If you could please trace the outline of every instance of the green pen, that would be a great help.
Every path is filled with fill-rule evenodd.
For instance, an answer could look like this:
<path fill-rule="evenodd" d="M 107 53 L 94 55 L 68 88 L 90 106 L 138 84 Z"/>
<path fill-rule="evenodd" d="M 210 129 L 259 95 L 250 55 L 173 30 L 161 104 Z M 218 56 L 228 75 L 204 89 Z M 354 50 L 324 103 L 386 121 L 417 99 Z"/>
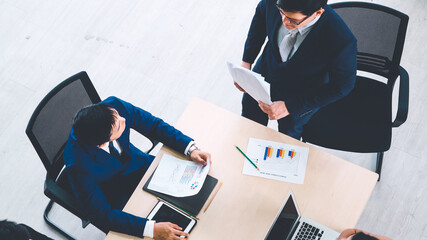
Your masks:
<path fill-rule="evenodd" d="M 259 171 L 259 169 L 255 164 L 255 163 L 251 161 L 248 157 L 239 147 L 235 145 L 235 146 L 240 152 L 241 153 L 242 153 L 247 160 Z"/>

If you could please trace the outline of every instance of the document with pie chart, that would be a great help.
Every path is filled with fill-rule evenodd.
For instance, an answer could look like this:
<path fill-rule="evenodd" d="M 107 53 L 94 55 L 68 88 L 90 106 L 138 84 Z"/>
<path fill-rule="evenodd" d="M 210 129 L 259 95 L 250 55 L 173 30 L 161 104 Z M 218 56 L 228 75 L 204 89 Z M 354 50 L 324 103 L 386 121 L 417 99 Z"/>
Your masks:
<path fill-rule="evenodd" d="M 148 186 L 148 189 L 172 196 L 179 197 L 183 197 L 192 196 L 198 194 L 203 185 L 210 168 L 210 160 L 205 167 L 201 164 L 191 161 L 180 159 L 164 153 L 158 166 L 154 173 L 152 178 Z"/>

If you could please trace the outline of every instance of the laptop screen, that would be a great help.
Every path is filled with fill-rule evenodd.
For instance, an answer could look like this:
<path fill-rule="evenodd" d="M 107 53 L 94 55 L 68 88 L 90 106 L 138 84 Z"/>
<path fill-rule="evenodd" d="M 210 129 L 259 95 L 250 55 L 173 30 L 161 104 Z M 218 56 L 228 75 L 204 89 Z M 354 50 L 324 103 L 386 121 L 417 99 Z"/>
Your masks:
<path fill-rule="evenodd" d="M 292 194 L 290 194 L 282 210 L 278 216 L 271 229 L 267 237 L 266 236 L 266 240 L 286 240 L 288 236 L 292 230 L 292 228 L 297 220 L 298 220 L 299 216 L 296 206 L 295 206 Z"/>

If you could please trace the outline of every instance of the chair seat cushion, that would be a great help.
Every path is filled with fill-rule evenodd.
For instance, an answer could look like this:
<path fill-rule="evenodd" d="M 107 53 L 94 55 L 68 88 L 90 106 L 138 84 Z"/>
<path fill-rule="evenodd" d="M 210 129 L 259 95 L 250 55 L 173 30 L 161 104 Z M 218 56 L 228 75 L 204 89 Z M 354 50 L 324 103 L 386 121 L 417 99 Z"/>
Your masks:
<path fill-rule="evenodd" d="M 305 127 L 302 136 L 304 141 L 328 148 L 347 151 L 358 152 L 382 152 L 390 149 L 391 137 L 391 88 L 387 85 L 378 81 L 363 77 L 357 77 L 355 88 L 348 96 L 319 110 Z"/>

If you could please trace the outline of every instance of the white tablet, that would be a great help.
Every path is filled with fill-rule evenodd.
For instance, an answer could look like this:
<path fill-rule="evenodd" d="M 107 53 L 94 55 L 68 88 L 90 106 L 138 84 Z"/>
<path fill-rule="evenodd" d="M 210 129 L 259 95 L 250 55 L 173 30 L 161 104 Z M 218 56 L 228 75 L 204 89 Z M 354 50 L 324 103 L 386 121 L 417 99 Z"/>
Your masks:
<path fill-rule="evenodd" d="M 189 233 L 190 233 L 193 228 L 197 222 L 198 221 L 188 216 L 173 206 L 163 201 L 159 200 L 158 202 L 150 213 L 147 218 L 150 220 L 154 220 L 157 222 L 170 222 L 175 224 L 182 228 L 184 232 Z"/>

